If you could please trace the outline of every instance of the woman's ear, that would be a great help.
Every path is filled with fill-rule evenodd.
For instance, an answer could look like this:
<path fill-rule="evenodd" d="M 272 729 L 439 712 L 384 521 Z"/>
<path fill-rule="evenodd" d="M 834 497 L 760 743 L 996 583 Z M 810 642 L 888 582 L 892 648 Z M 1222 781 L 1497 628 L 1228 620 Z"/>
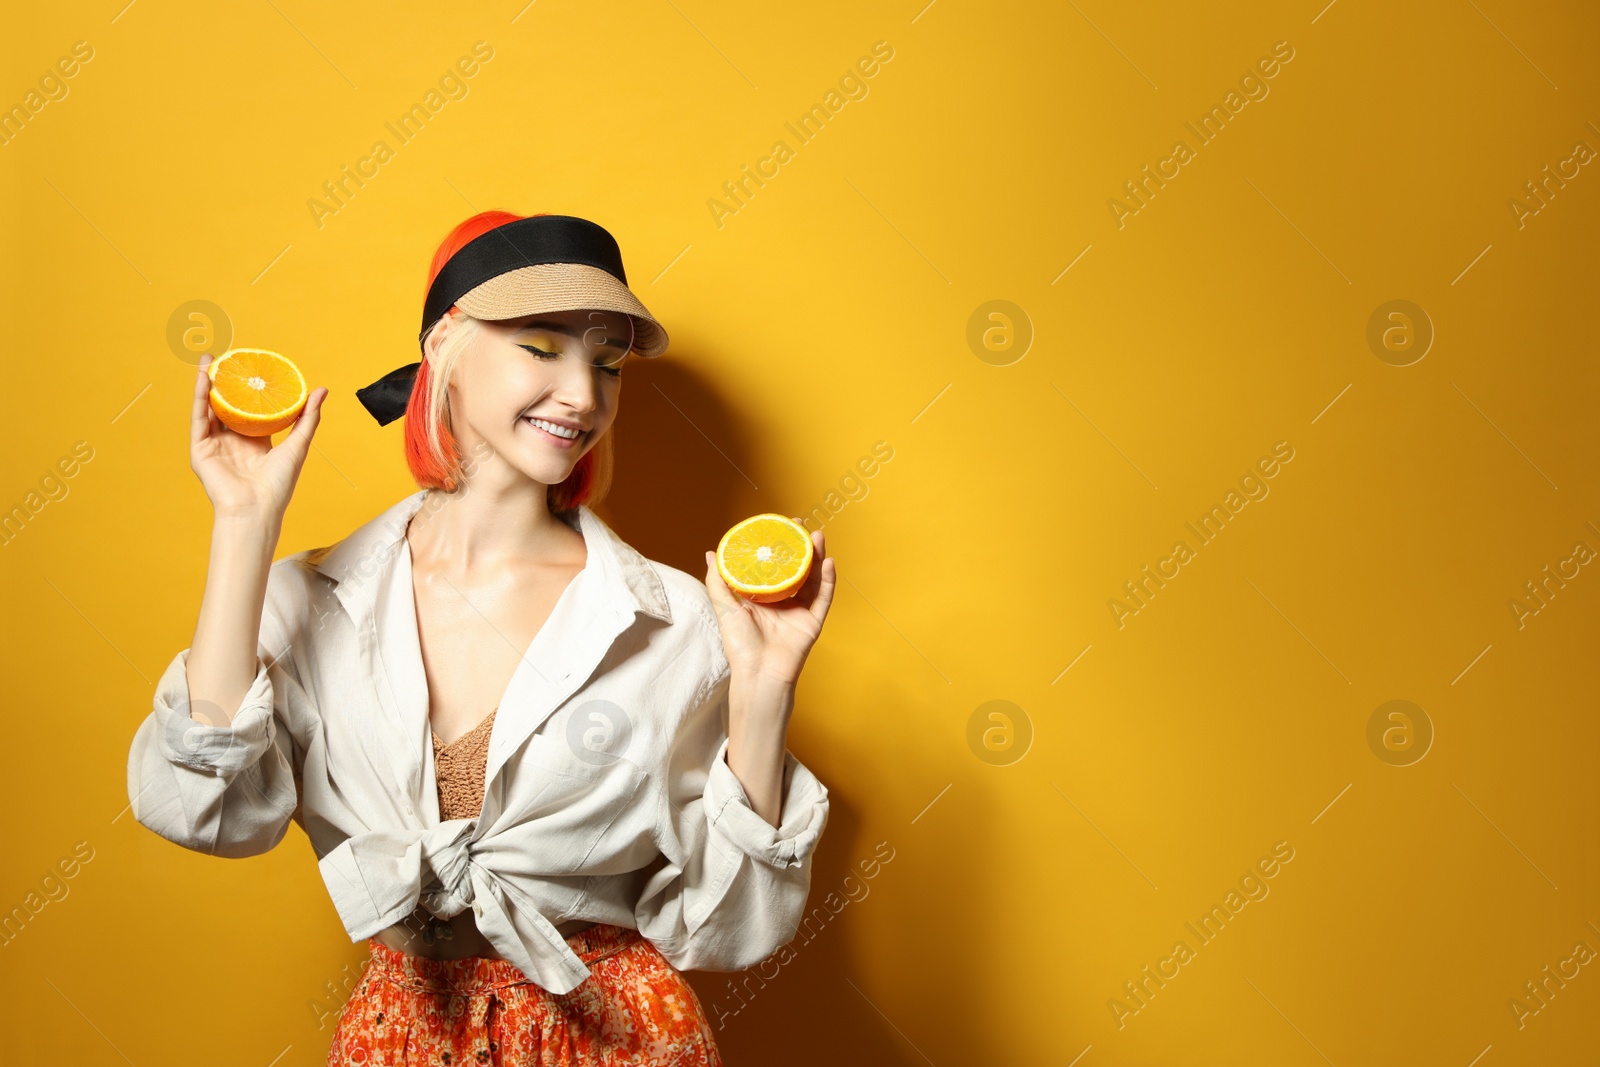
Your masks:
<path fill-rule="evenodd" d="M 435 325 L 425 339 L 423 349 L 425 358 L 431 362 L 446 341 L 459 326 L 459 308 L 453 305 Z"/>

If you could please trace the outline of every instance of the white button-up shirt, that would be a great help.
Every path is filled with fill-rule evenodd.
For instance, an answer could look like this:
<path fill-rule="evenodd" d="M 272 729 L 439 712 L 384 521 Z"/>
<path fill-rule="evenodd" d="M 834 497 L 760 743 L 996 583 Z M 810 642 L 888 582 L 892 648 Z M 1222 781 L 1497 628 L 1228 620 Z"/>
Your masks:
<path fill-rule="evenodd" d="M 126 778 L 138 822 L 185 848 L 229 858 L 263 854 L 283 838 L 297 805 L 333 903 L 353 942 L 372 936 L 423 907 L 442 919 L 471 908 L 487 941 L 532 980 L 555 994 L 574 990 L 590 973 L 554 925 L 579 919 L 636 928 L 679 969 L 740 970 L 755 965 L 794 937 L 806 905 L 814 850 L 828 820 L 828 790 L 787 751 L 779 827 L 758 816 L 726 760 L 730 670 L 710 598 L 700 579 L 646 558 L 624 542 L 586 505 L 564 518 L 584 537 L 588 561 L 559 599 L 513 674 L 491 729 L 481 814 L 441 822 L 406 527 L 429 494 L 422 490 L 398 502 L 332 547 L 302 551 L 271 564 L 255 678 L 231 725 L 210 726 L 189 718 L 185 648 L 169 663 L 132 743 Z"/>

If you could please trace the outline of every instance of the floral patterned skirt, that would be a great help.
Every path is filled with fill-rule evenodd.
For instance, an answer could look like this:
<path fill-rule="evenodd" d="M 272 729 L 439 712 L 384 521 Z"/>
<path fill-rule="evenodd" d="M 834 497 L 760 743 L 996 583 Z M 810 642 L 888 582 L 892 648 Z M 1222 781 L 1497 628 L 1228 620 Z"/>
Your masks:
<path fill-rule="evenodd" d="M 657 1065 L 721 1067 L 721 1059 L 700 1000 L 679 971 L 635 930 L 599 923 L 566 939 L 592 972 L 580 986 L 566 994 L 554 994 L 531 982 L 509 961 L 483 957 L 441 961 L 409 955 L 369 938 L 370 962 L 341 1012 L 327 1062 L 328 1067 L 431 1064 L 559 1067 Z"/>

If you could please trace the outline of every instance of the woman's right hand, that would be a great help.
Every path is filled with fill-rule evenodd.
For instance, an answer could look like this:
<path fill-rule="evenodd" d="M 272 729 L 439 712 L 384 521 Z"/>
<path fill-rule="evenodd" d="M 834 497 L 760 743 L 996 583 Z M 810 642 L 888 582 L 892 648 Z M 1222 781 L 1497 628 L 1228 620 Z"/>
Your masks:
<path fill-rule="evenodd" d="M 305 407 L 282 442 L 274 447 L 269 436 L 253 437 L 237 433 L 222 423 L 210 406 L 210 378 L 206 368 L 212 357 L 203 355 L 194 388 L 191 422 L 190 461 L 218 515 L 258 515 L 274 520 L 282 520 L 320 419 L 320 407 L 328 392 L 324 386 L 311 390 Z"/>

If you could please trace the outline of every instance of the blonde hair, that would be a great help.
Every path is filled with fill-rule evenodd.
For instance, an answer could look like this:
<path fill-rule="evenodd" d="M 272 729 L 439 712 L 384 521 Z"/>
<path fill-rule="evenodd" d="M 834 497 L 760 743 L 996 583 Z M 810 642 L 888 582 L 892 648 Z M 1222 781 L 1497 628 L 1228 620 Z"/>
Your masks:
<path fill-rule="evenodd" d="M 426 345 L 407 410 L 405 441 L 407 462 L 419 486 L 453 492 L 467 482 L 476 461 L 464 456 L 453 431 L 448 385 L 457 364 L 475 338 L 484 332 L 484 322 L 452 307 L 457 327 L 432 355 L 426 353 Z M 583 456 L 565 481 L 549 486 L 547 500 L 551 512 L 559 514 L 575 510 L 581 504 L 596 505 L 609 493 L 614 464 L 611 434 L 608 429 Z M 442 316 L 426 336 L 431 339 L 444 320 Z"/>

